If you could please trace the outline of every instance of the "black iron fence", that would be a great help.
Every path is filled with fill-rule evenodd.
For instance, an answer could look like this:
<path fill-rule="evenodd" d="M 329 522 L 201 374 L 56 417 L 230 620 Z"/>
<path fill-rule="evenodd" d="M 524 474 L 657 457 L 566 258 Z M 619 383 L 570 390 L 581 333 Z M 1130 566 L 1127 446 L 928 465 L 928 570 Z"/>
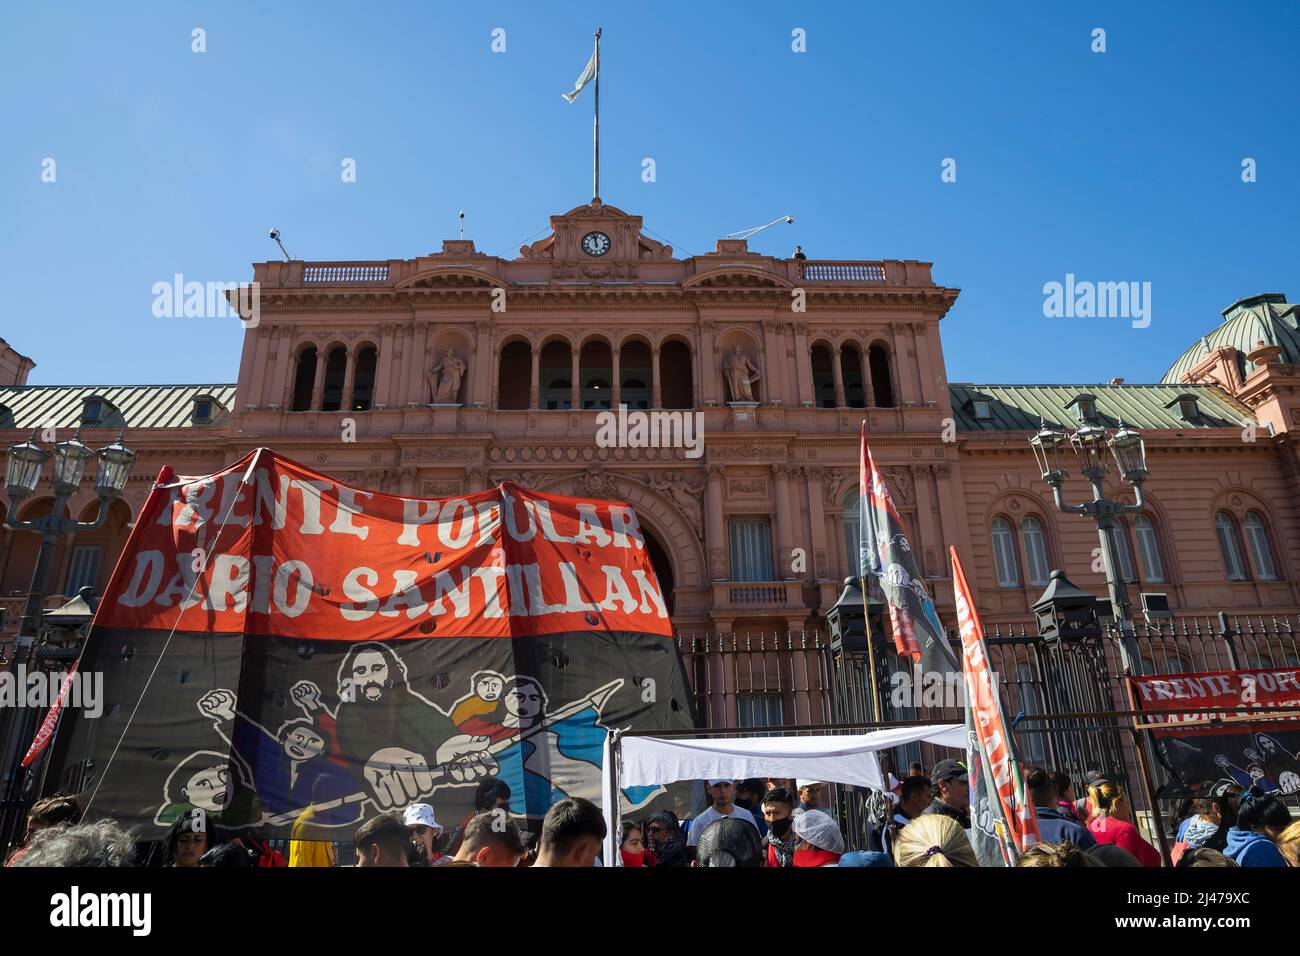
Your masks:
<path fill-rule="evenodd" d="M 961 675 L 946 681 L 916 671 L 878 631 L 873 655 L 834 650 L 825 634 L 809 631 L 741 636 L 722 634 L 684 636 L 678 639 L 702 728 L 755 733 L 825 733 L 804 728 L 868 723 L 875 720 L 950 723 L 965 719 Z M 1138 816 L 1149 818 L 1152 811 L 1141 783 L 1133 736 L 1120 730 L 1125 722 L 1101 715 L 1131 708 L 1116 630 L 1112 627 L 1090 640 L 1049 641 L 1019 625 L 993 628 L 987 636 L 988 653 L 1024 762 L 1062 771 L 1080 783 L 1089 771 L 1100 771 L 1123 785 Z M 1188 617 L 1135 624 L 1134 638 L 1141 673 L 1159 675 L 1201 671 L 1300 666 L 1300 618 L 1220 615 L 1216 617 Z M 916 762 L 928 771 L 944 754 L 930 744 L 895 749 L 889 756 L 894 772 L 901 777 Z M 837 812 L 850 835 L 861 828 L 860 796 L 850 788 L 834 788 Z M 1158 789 L 1169 783 L 1169 774 L 1148 746 L 1147 755 Z M 1158 800 L 1165 821 L 1175 820 L 1178 797 Z M 1064 714 L 1098 714 L 1065 721 L 1052 719 Z"/>

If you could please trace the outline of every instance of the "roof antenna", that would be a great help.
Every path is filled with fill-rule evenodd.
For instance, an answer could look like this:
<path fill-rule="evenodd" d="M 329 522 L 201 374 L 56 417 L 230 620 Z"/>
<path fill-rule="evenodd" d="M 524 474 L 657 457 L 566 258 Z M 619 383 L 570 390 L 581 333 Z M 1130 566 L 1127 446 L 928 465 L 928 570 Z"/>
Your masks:
<path fill-rule="evenodd" d="M 787 214 L 761 226 L 726 234 L 725 239 L 747 239 L 756 234 L 774 225 L 783 221 L 789 224 L 793 224 L 794 220 L 792 216 Z"/>
<path fill-rule="evenodd" d="M 462 209 L 459 213 L 459 237 L 462 241 L 464 238 L 464 231 L 465 213 Z"/>
<path fill-rule="evenodd" d="M 275 241 L 284 256 L 285 261 L 291 261 L 292 258 L 285 248 L 280 238 L 280 231 L 275 228 L 271 228 L 268 234 L 271 239 Z"/>

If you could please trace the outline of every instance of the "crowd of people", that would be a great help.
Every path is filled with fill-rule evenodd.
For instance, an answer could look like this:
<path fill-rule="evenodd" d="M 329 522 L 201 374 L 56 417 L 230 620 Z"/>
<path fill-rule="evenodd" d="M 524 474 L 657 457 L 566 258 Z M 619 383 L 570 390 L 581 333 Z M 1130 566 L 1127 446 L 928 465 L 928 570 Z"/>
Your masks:
<path fill-rule="evenodd" d="M 916 763 L 902 780 L 889 774 L 888 814 L 866 829 L 865 849 L 849 851 L 836 817 L 824 810 L 821 781 L 775 778 L 706 780 L 709 806 L 692 817 L 661 809 L 642 820 L 624 819 L 619 835 L 619 865 L 628 868 L 697 867 L 979 867 L 971 841 L 970 785 L 966 767 L 957 760 L 940 760 L 928 774 Z M 607 825 L 597 805 L 576 797 L 552 805 L 536 835 L 517 826 L 509 812 L 510 789 L 504 781 L 491 777 L 477 786 L 473 810 L 449 830 L 438 822 L 433 805 L 422 802 L 366 820 L 352 836 L 352 864 L 358 867 L 589 867 L 609 864 L 601 859 Z M 58 794 L 34 804 L 21 846 L 7 859 L 5 866 L 309 867 L 337 865 L 333 844 L 304 837 L 290 841 L 288 858 L 250 829 L 228 831 L 201 809 L 181 812 L 159 844 L 141 844 L 111 819 L 84 822 L 77 798 Z M 1162 855 L 1139 831 L 1123 786 L 1099 772 L 1087 774 L 1079 795 L 1068 774 L 1028 766 L 1024 778 L 1042 840 L 1019 857 L 1018 867 L 1160 867 Z M 1178 867 L 1300 867 L 1300 827 L 1281 798 L 1257 790 L 1228 785 L 1186 803 L 1171 856 Z"/>

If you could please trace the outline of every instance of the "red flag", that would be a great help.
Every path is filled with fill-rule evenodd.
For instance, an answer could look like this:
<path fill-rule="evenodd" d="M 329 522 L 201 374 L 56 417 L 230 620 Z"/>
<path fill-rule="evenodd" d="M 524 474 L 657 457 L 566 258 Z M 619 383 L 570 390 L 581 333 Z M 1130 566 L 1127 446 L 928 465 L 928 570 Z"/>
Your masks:
<path fill-rule="evenodd" d="M 974 738 L 981 751 L 982 766 L 986 768 L 997 795 L 996 802 L 990 801 L 994 814 L 1012 840 L 1017 856 L 1029 846 L 1041 841 L 1034 810 L 1028 796 L 1015 752 L 1013 738 L 989 667 L 983 629 L 954 545 L 950 550 L 953 569 L 955 600 L 961 641 L 963 673 L 965 678 L 967 707 L 973 715 Z"/>
<path fill-rule="evenodd" d="M 34 739 L 22 761 L 21 765 L 25 768 L 31 765 L 43 752 L 53 735 L 61 710 L 69 692 L 77 669 L 75 662 L 62 683 L 59 693 L 41 724 Z"/>
<path fill-rule="evenodd" d="M 920 662 L 926 672 L 945 673 L 956 671 L 956 662 L 948 648 L 948 642 L 883 476 L 879 470 L 868 446 L 865 421 L 862 427 L 859 477 L 860 523 L 860 575 L 866 582 L 877 581 L 887 601 L 898 655 Z"/>

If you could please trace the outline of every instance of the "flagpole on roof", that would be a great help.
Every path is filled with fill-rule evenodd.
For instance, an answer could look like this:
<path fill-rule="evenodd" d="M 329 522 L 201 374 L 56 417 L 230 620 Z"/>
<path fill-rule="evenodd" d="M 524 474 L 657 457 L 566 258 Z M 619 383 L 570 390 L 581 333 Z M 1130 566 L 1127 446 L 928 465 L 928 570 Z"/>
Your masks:
<path fill-rule="evenodd" d="M 595 43 L 594 54 L 595 68 L 593 154 L 593 201 L 599 200 L 599 88 L 600 66 L 600 41 L 602 29 L 598 28 L 595 34 Z"/>

